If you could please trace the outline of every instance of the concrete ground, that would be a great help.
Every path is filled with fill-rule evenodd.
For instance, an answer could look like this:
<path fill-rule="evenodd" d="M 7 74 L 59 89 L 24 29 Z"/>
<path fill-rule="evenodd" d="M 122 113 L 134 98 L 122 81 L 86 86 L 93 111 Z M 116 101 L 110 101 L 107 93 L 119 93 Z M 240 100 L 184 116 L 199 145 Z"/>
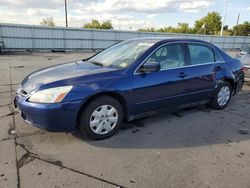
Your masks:
<path fill-rule="evenodd" d="M 12 104 L 13 94 L 24 76 L 37 69 L 81 58 L 90 54 L 73 53 L 69 54 L 59 53 L 50 54 L 7 55 L 0 56 L 0 187 L 42 188 L 47 187 L 150 187 L 188 187 L 192 188 L 199 187 L 237 187 L 246 188 L 250 187 L 250 134 L 250 87 L 246 85 L 239 95 L 235 96 L 226 110 L 220 111 L 215 111 L 205 107 L 193 108 L 172 113 L 162 114 L 148 118 L 124 124 L 123 128 L 114 136 L 108 139 L 100 141 L 91 141 L 81 137 L 79 133 L 52 133 L 41 130 L 25 123 L 13 108 Z"/>

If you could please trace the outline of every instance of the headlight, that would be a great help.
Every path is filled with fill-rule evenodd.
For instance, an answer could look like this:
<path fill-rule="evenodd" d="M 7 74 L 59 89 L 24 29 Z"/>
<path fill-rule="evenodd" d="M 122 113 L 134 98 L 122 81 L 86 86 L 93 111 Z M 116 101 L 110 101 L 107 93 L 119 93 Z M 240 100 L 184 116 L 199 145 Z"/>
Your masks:
<path fill-rule="evenodd" d="M 72 88 L 74 86 L 65 86 L 61 87 L 57 87 L 43 90 L 37 92 L 32 95 L 31 96 L 31 97 L 27 100 L 31 102 L 44 103 L 57 103 L 61 102 L 64 98 L 69 92 Z"/>

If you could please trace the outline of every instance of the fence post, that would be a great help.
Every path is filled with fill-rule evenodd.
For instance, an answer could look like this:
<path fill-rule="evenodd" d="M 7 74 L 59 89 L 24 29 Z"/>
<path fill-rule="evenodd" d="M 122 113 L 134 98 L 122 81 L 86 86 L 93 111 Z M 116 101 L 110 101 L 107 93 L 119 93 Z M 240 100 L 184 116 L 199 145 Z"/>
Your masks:
<path fill-rule="evenodd" d="M 224 35 L 223 38 L 223 43 L 222 48 L 225 49 L 225 45 L 226 39 Z"/>
<path fill-rule="evenodd" d="M 5 46 L 4 41 L 2 27 L 1 23 L 0 25 L 0 55 L 2 51 L 2 50 Z M 1 46 L 1 44 L 2 44 L 2 45 Z"/>
<path fill-rule="evenodd" d="M 244 37 L 244 44 L 245 44 L 248 37 L 246 37 L 248 36 Z M 250 37 L 249 36 L 249 38 L 250 38 Z"/>
<path fill-rule="evenodd" d="M 117 31 L 113 31 L 115 32 L 115 39 L 114 37 L 115 40 L 115 44 L 117 41 Z"/>
<path fill-rule="evenodd" d="M 62 49 L 66 51 L 66 31 L 64 27 L 63 32 L 63 48 L 65 49 Z"/>
<path fill-rule="evenodd" d="M 0 38 L 3 39 L 3 32 L 2 27 L 3 27 L 0 23 Z"/>
<path fill-rule="evenodd" d="M 90 38 L 91 42 L 91 50 L 94 50 L 94 43 L 93 30 L 92 29 L 90 30 L 91 34 L 91 40 Z"/>
<path fill-rule="evenodd" d="M 34 32 L 34 27 L 31 27 L 31 35 L 32 49 L 33 53 L 35 50 L 35 43 L 34 39 L 35 41 Z"/>

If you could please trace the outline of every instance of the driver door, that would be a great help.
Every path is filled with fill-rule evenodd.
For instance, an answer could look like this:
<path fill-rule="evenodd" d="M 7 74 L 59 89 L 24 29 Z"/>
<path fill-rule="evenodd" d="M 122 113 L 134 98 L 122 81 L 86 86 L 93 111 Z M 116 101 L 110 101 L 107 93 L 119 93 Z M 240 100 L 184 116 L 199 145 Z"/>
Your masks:
<path fill-rule="evenodd" d="M 159 71 L 146 73 L 140 71 L 140 66 L 137 70 L 134 75 L 133 82 L 133 89 L 131 99 L 133 99 L 134 109 L 134 114 L 150 111 L 152 111 L 167 107 L 172 107 L 187 103 L 189 102 L 187 98 L 187 93 L 189 85 L 189 74 L 188 70 L 185 66 L 186 64 L 185 49 L 183 45 L 179 43 L 172 44 L 167 44 L 159 48 L 152 53 L 143 63 L 152 62 L 156 62 L 160 63 L 161 67 Z"/>

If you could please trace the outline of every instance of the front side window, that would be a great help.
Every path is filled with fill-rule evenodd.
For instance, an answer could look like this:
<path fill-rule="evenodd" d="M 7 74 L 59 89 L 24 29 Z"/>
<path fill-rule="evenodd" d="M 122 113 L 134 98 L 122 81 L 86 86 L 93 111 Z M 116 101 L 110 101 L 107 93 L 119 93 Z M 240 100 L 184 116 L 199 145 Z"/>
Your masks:
<path fill-rule="evenodd" d="M 188 44 L 188 49 L 189 49 L 191 65 L 203 64 L 208 63 L 214 62 L 214 55 L 211 47 L 205 45 L 195 44 Z"/>
<path fill-rule="evenodd" d="M 179 67 L 184 66 L 185 62 L 184 53 L 182 46 L 179 44 L 169 44 L 162 47 L 157 50 L 147 59 L 146 63 L 149 62 L 156 62 L 160 63 L 161 67 L 160 70 L 164 70 L 172 68 L 176 68 Z"/>

